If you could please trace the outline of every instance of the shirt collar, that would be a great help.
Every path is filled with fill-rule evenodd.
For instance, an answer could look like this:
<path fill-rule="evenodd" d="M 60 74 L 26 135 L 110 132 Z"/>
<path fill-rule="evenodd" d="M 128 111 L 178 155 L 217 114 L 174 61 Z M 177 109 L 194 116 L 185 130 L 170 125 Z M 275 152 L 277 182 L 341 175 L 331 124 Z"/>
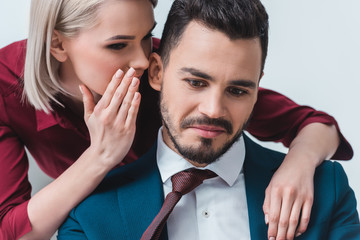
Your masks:
<path fill-rule="evenodd" d="M 49 111 L 49 113 L 48 114 L 41 110 L 36 110 L 37 130 L 39 131 L 58 125 L 65 129 L 78 130 L 76 129 L 81 127 L 75 125 L 81 123 L 74 123 L 74 118 L 75 118 L 71 112 L 67 109 L 62 107 L 63 106 L 56 106 L 54 103 L 53 110 L 54 111 Z"/>
<path fill-rule="evenodd" d="M 49 112 L 48 114 L 43 111 L 39 110 L 36 110 L 35 115 L 36 113 L 37 127 L 37 131 L 41 131 L 43 130 L 51 127 L 58 124 L 59 122 L 54 115 L 54 113 L 53 112 Z"/>
<path fill-rule="evenodd" d="M 245 157 L 245 146 L 243 137 L 241 136 L 239 140 L 233 144 L 233 146 L 223 155 L 216 161 L 211 164 L 202 169 L 208 169 L 214 172 L 230 186 L 234 184 L 242 170 Z M 160 173 L 163 183 L 164 183 L 172 176 L 177 173 L 189 168 L 193 168 L 194 166 L 181 156 L 169 148 L 164 142 L 162 136 L 162 129 L 161 127 L 158 133 L 157 148 L 157 162 Z"/>

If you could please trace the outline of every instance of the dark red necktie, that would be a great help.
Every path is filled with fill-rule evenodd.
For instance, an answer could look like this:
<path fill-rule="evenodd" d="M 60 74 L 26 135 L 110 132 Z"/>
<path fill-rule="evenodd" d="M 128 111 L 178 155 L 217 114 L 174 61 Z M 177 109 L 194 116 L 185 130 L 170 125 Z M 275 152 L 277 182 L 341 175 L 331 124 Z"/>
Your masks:
<path fill-rule="evenodd" d="M 165 224 L 170 214 L 179 200 L 180 200 L 182 196 L 188 193 L 194 189 L 202 183 L 206 179 L 211 178 L 216 176 L 216 174 L 209 170 L 202 170 L 191 168 L 173 175 L 171 179 L 173 188 L 173 190 L 166 197 L 163 206 L 158 214 L 144 233 L 141 238 L 141 240 L 155 240 L 159 239 L 160 235 Z"/>

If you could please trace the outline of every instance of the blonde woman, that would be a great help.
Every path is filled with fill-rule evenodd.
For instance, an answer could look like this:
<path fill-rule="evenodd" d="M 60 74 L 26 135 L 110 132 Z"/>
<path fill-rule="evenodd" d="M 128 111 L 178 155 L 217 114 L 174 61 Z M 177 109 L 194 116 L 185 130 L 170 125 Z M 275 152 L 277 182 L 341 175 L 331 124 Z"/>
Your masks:
<path fill-rule="evenodd" d="M 158 96 L 148 85 L 146 73 L 149 55 L 152 50 L 152 43 L 157 46 L 158 40 L 151 38 L 151 32 L 155 25 L 153 10 L 157 0 L 31 0 L 31 24 L 28 40 L 14 43 L 0 50 L 0 239 L 49 239 L 66 217 L 69 211 L 94 190 L 108 172 L 115 167 L 135 160 L 149 148 L 155 140 L 160 121 L 157 104 Z M 352 157 L 351 147 L 341 135 L 333 118 L 311 108 L 297 105 L 287 98 L 273 91 L 261 89 L 258 102 L 248 131 L 261 140 L 281 141 L 290 148 L 286 159 L 273 178 L 266 192 L 264 203 L 264 212 L 271 236 L 287 236 L 305 231 L 312 204 L 314 170 L 321 159 L 332 157 L 339 159 L 348 159 Z M 54 178 L 53 182 L 30 198 L 31 186 L 27 178 L 28 162 L 25 146 L 44 172 Z M 279 224 L 289 220 L 291 211 L 295 212 L 295 218 L 301 222 L 297 229 L 297 223 Z M 279 105 L 279 97 L 283 104 Z"/>

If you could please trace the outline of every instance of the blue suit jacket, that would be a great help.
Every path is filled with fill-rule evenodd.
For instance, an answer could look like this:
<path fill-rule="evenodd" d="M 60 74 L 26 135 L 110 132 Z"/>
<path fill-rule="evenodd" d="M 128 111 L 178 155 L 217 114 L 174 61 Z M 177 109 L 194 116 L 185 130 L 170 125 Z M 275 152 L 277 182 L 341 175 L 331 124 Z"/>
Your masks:
<path fill-rule="evenodd" d="M 117 239 L 136 240 L 140 238 L 159 211 L 163 203 L 163 188 L 156 162 L 156 145 L 150 151 L 136 162 L 110 172 L 95 192 L 86 199 L 77 207 L 72 210 L 68 218 L 59 229 L 58 239 L 69 239 L 73 240 L 82 239 Z M 345 172 L 339 163 L 326 161 L 316 169 L 314 184 L 314 202 L 310 220 L 307 231 L 297 239 L 337 239 L 360 239 L 360 228 L 354 193 L 349 186 Z M 262 209 L 266 188 L 270 181 L 272 176 L 283 160 L 284 154 L 264 148 L 245 137 L 246 155 L 244 165 L 244 169 L 251 239 L 267 240 L 267 227 L 264 222 L 264 215 Z M 163 231 L 162 239 L 167 239 L 167 232 Z"/>

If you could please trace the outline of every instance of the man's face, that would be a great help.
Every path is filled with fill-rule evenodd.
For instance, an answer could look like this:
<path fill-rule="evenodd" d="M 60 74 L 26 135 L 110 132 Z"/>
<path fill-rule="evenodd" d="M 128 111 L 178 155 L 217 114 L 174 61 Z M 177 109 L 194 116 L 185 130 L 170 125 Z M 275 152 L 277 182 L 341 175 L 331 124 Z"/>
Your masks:
<path fill-rule="evenodd" d="M 166 67 L 162 72 L 161 93 L 161 99 L 160 104 L 164 127 L 162 132 L 164 141 L 170 148 L 179 153 L 196 166 L 204 166 L 214 161 L 230 148 L 233 143 L 240 137 L 241 133 L 251 114 L 257 98 L 258 84 L 261 73 L 261 48 L 259 39 L 246 39 L 231 40 L 224 34 L 218 31 L 209 29 L 195 22 L 191 22 L 186 29 L 178 46 L 171 51 L 169 61 Z"/>

